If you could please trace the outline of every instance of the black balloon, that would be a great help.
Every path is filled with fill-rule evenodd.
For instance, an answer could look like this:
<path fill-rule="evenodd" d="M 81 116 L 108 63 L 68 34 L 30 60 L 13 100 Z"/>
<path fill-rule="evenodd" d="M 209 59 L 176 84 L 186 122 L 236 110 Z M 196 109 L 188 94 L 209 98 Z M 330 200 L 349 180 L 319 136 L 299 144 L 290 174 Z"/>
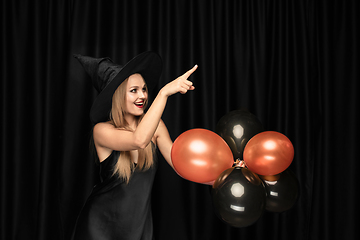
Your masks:
<path fill-rule="evenodd" d="M 243 159 L 243 151 L 248 141 L 255 135 L 263 131 L 263 125 L 256 116 L 249 112 L 245 110 L 236 110 L 230 112 L 222 117 L 217 124 L 215 132 L 223 138 L 229 146 L 232 152 L 235 159 Z"/>
<path fill-rule="evenodd" d="M 266 201 L 266 205 L 265 210 L 272 212 L 283 212 L 288 210 L 293 207 L 296 202 L 298 198 L 299 192 L 299 183 L 294 173 L 288 169 L 281 173 L 276 176 L 276 181 L 271 181 L 263 180 L 267 194 Z"/>
<path fill-rule="evenodd" d="M 217 179 L 214 183 L 211 191 L 214 209 L 214 211 L 219 218 L 230 226 L 239 228 L 248 226 L 256 222 L 261 216 L 265 208 L 266 194 L 263 183 L 257 175 L 246 168 L 237 167 L 233 167 L 224 171 Z"/>

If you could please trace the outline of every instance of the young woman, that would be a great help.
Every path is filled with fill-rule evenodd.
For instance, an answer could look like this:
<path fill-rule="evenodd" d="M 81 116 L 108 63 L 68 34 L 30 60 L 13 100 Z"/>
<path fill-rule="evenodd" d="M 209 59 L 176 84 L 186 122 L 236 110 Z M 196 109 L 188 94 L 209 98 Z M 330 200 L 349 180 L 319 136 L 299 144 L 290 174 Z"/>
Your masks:
<path fill-rule="evenodd" d="M 198 68 L 195 66 L 184 74 L 166 85 L 160 90 L 146 113 L 144 112 L 148 99 L 148 90 L 157 82 L 162 70 L 161 58 L 153 52 L 145 52 L 135 57 L 123 67 L 112 63 L 110 59 L 106 58 L 99 59 L 77 55 L 75 56 L 92 78 L 95 88 L 100 92 L 93 105 L 90 114 L 90 118 L 94 124 L 93 133 L 93 141 L 100 164 L 100 183 L 96 185 L 86 202 L 78 218 L 72 240 L 84 239 L 109 240 L 147 240 L 153 239 L 153 231 L 151 207 L 151 190 L 157 165 L 154 153 L 156 146 L 172 168 L 171 155 L 172 141 L 165 125 L 161 119 L 168 97 L 179 92 L 183 94 L 190 90 L 194 90 L 194 86 L 187 78 Z"/>

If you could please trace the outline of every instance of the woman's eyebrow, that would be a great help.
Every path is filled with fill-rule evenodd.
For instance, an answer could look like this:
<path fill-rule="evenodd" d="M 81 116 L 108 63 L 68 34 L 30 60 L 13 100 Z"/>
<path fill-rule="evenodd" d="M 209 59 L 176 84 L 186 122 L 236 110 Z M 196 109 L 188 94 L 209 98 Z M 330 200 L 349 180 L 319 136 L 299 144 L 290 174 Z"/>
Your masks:
<path fill-rule="evenodd" d="M 135 86 L 130 86 L 129 89 L 140 88 L 140 86 L 138 85 L 133 85 Z M 145 83 L 141 88 L 147 87 L 147 86 Z"/>

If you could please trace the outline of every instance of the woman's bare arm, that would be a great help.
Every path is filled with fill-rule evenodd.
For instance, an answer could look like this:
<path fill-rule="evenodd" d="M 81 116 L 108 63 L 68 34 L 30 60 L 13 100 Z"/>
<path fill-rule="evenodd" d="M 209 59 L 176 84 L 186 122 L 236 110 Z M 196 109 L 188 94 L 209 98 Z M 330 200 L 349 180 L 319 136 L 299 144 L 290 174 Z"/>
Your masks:
<path fill-rule="evenodd" d="M 128 151 L 145 148 L 150 142 L 159 125 L 160 120 L 166 105 L 168 97 L 178 92 L 184 94 L 190 90 L 194 90 L 193 83 L 187 79 L 197 68 L 197 64 L 194 67 L 181 76 L 166 85 L 161 89 L 147 112 L 137 127 L 134 132 L 116 128 L 109 123 L 99 123 L 95 125 L 93 133 L 96 149 L 103 148 L 120 151 Z"/>

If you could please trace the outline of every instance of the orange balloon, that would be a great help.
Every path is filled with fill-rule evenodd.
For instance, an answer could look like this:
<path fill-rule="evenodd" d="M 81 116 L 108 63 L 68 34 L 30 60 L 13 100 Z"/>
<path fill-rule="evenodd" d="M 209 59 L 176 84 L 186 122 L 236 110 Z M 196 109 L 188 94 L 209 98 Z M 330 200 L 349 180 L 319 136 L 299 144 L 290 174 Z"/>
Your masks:
<path fill-rule="evenodd" d="M 176 172 L 182 177 L 190 181 L 209 185 L 213 183 L 222 172 L 232 166 L 234 162 L 231 150 L 224 140 L 220 136 L 213 132 L 205 129 L 192 129 L 183 133 L 174 141 L 171 152 L 171 158 Z"/>
<path fill-rule="evenodd" d="M 272 131 L 266 131 L 257 134 L 251 138 L 245 146 L 243 155 L 245 163 L 248 169 L 260 175 L 275 175 L 280 173 L 287 169 L 290 165 L 294 157 L 294 149 L 292 144 L 290 140 L 284 135 L 278 132 Z"/>

